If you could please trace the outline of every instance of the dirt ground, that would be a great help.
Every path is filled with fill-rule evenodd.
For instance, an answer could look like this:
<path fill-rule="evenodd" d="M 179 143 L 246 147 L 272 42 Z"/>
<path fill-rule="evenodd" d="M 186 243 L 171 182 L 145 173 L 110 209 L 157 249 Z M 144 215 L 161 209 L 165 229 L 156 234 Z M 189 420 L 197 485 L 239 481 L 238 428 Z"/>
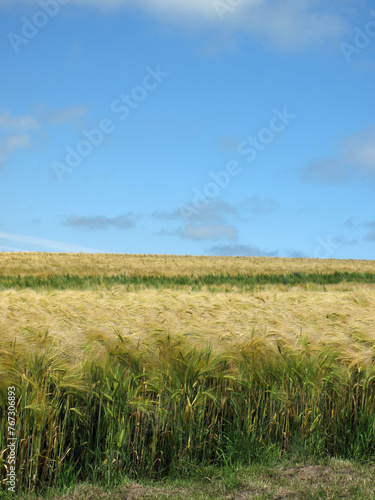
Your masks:
<path fill-rule="evenodd" d="M 52 500 L 124 500 L 179 499 L 183 500 L 194 499 L 236 500 L 267 499 L 279 500 L 286 499 L 341 499 L 368 500 L 375 499 L 375 465 L 358 466 L 344 461 L 332 460 L 331 465 L 300 465 L 271 467 L 260 467 L 253 469 L 241 469 L 235 474 L 236 480 L 215 476 L 203 478 L 196 482 L 177 482 L 164 485 L 146 485 L 133 482 L 119 486 L 109 491 L 97 486 L 81 485 L 63 495 L 47 496 Z M 38 500 L 43 497 L 22 497 Z"/>

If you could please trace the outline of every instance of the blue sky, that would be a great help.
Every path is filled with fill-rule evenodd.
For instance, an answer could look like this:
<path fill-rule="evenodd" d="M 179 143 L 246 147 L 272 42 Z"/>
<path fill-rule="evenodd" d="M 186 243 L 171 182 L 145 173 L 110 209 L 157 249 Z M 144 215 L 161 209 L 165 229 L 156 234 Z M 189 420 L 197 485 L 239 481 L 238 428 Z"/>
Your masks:
<path fill-rule="evenodd" d="M 373 259 L 375 246 L 375 97 L 375 9 L 371 1 L 247 0 L 0 0 L 1 59 L 2 63 L 0 125 L 0 251 L 101 251 L 119 253 L 230 255 Z"/>

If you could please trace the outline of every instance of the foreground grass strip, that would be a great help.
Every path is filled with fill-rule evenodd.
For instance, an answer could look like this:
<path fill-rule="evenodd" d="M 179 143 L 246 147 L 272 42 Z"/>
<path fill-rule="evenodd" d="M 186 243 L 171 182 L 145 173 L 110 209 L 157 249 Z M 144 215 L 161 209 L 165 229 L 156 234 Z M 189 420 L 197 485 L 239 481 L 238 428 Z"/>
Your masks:
<path fill-rule="evenodd" d="M 314 352 L 303 339 L 293 348 L 256 337 L 236 348 L 231 354 L 214 354 L 209 347 L 197 349 L 180 340 L 162 336 L 151 349 L 142 349 L 132 346 L 123 338 L 107 345 L 105 355 L 88 357 L 76 365 L 65 356 L 61 345 L 50 341 L 46 334 L 39 339 L 40 348 L 21 350 L 17 344 L 6 346 L 1 353 L 1 363 L 6 364 L 16 390 L 17 408 L 17 465 L 18 491 L 31 491 L 51 487 L 67 487 L 84 480 L 107 487 L 118 484 L 124 475 L 134 480 L 184 475 L 205 466 L 229 467 L 267 461 L 298 450 L 302 456 L 316 458 L 329 456 L 352 460 L 373 460 L 375 456 L 375 370 L 373 362 L 367 365 L 340 361 L 333 347 Z M 0 422 L 4 422 L 8 380 L 0 379 Z M 6 426 L 0 426 L 0 449 L 5 450 Z M 0 470 L 4 480 L 6 455 L 0 455 Z"/>
<path fill-rule="evenodd" d="M 204 287 L 225 286 L 252 289 L 258 285 L 277 284 L 289 286 L 294 286 L 312 283 L 323 285 L 337 284 L 343 282 L 369 284 L 375 284 L 375 273 L 341 272 L 336 271 L 332 273 L 310 273 L 296 272 L 285 274 L 238 274 L 234 275 L 220 274 L 210 274 L 195 276 L 178 275 L 174 276 L 157 275 L 151 276 L 146 275 L 130 276 L 124 274 L 111 276 L 101 276 L 53 275 L 45 277 L 33 276 L 0 276 L 0 290 L 13 288 L 20 289 L 30 288 L 35 289 L 50 289 L 63 290 L 67 289 L 82 290 L 91 289 L 99 287 L 109 287 L 116 285 L 139 286 L 149 288 L 174 288 L 183 286 L 196 287 Z"/>
<path fill-rule="evenodd" d="M 356 500 L 375 500 L 375 465 L 367 464 L 362 465 L 333 459 L 315 463 L 288 461 L 284 459 L 282 461 L 271 465 L 255 465 L 248 467 L 230 467 L 216 468 L 211 466 L 199 468 L 197 471 L 189 473 L 189 477 L 172 478 L 162 481 L 145 481 L 137 482 L 124 478 L 118 486 L 109 488 L 94 484 L 84 483 L 60 490 L 52 489 L 43 494 L 22 494 L 17 497 L 21 500 L 86 500 L 90 499 L 113 500 L 169 499 L 178 500 L 210 500 L 214 498 L 218 500 L 239 499 L 255 499 L 260 500 L 280 498 L 297 499 L 325 499 L 344 498 Z"/>

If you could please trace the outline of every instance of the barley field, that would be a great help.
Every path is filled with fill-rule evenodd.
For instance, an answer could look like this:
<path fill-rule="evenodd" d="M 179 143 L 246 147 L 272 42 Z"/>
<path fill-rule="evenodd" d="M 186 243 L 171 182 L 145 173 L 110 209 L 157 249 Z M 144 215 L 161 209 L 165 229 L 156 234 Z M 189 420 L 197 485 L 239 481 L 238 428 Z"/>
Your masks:
<path fill-rule="evenodd" d="M 336 271 L 341 272 L 375 273 L 375 260 L 326 260 L 318 259 L 251 257 L 180 256 L 166 255 L 97 254 L 73 253 L 69 254 L 28 252 L 24 253 L 11 253 L 1 252 L 0 257 L 0 267 L 2 275 L 35 275 L 39 276 L 68 274 L 81 276 L 90 275 L 114 275 L 123 274 L 131 276 L 158 275 L 172 276 L 181 275 L 197 275 L 217 273 L 226 273 L 230 275 L 243 273 L 250 274 L 279 274 L 302 271 L 331 273 Z"/>
<path fill-rule="evenodd" d="M 0 253 L 0 463 L 3 489 L 8 469 L 7 387 L 16 387 L 17 491 L 39 491 L 52 486 L 62 487 L 84 480 L 113 485 L 125 475 L 135 479 L 144 477 L 155 479 L 187 471 L 196 466 L 262 463 L 270 457 L 280 458 L 296 451 L 311 458 L 328 457 L 339 459 L 375 461 L 375 261 L 347 261 L 302 259 L 193 257 L 80 254 Z"/>

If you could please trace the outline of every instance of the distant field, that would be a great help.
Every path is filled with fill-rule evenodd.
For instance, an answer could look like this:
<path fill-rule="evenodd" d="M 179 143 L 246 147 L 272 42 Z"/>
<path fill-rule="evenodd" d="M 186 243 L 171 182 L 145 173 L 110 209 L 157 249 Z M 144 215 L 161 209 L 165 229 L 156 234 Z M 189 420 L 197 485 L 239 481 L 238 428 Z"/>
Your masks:
<path fill-rule="evenodd" d="M 346 260 L 290 259 L 259 257 L 223 257 L 148 255 L 95 254 L 83 254 L 29 253 L 0 253 L 0 275 L 17 276 L 31 275 L 43 277 L 49 275 L 60 275 L 67 274 L 81 276 L 93 275 L 108 276 L 114 275 L 141 276 L 159 275 L 168 276 L 192 276 L 215 274 L 280 274 L 300 272 L 309 273 L 331 273 L 336 271 L 340 273 L 375 273 L 375 261 Z"/>
<path fill-rule="evenodd" d="M 0 254 L 0 450 L 5 450 L 7 431 L 4 416 L 7 386 L 16 386 L 19 489 L 24 491 L 76 483 L 80 478 L 112 485 L 123 475 L 158 479 L 175 474 L 188 474 L 193 467 L 247 464 L 297 452 L 311 459 L 326 457 L 374 461 L 375 451 L 375 261 L 345 261 L 301 259 L 238 258 L 62 254 Z M 0 456 L 3 477 L 6 455 L 4 451 Z"/>

